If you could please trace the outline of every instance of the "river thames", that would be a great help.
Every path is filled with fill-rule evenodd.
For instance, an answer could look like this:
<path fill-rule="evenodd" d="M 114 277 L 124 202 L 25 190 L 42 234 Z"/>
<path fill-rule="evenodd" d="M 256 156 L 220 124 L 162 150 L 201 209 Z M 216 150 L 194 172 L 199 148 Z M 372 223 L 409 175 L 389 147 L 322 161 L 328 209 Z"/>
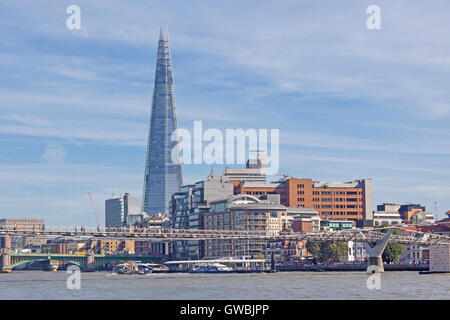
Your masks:
<path fill-rule="evenodd" d="M 0 274 L 0 299 L 187 299 L 273 299 L 278 300 L 301 299 L 423 299 L 449 299 L 450 285 L 450 274 L 437 274 L 421 275 L 417 272 L 387 272 L 381 275 L 380 289 L 367 289 L 368 274 L 361 272 L 283 272 L 264 274 L 187 274 L 180 273 L 139 275 L 112 275 L 108 272 L 81 273 L 80 289 L 67 289 L 66 282 L 70 275 L 63 271 L 52 272 L 36 271 L 14 271 L 10 274 Z"/>

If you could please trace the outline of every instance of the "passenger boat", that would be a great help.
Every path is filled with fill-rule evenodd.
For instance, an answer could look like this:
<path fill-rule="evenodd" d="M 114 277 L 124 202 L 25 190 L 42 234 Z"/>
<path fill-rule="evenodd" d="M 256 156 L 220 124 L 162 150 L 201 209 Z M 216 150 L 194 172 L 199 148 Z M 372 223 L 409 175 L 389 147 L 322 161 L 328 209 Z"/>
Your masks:
<path fill-rule="evenodd" d="M 146 265 L 149 265 L 152 269 L 152 273 L 165 273 L 169 272 L 169 268 L 167 266 L 160 264 L 149 263 Z"/>
<path fill-rule="evenodd" d="M 119 264 L 113 269 L 113 273 L 122 274 L 147 274 L 152 273 L 153 269 L 149 264 L 143 263 L 132 264 L 126 263 L 122 263 L 124 264 Z"/>
<path fill-rule="evenodd" d="M 191 269 L 190 273 L 226 273 L 233 272 L 232 268 L 222 264 L 218 263 L 201 263 L 203 264 L 198 264 L 194 265 L 192 271 Z"/>
<path fill-rule="evenodd" d="M 135 272 L 135 273 L 140 274 L 148 274 L 152 273 L 154 269 L 152 268 L 151 264 L 147 263 L 139 263 L 137 264 L 137 268 Z"/>

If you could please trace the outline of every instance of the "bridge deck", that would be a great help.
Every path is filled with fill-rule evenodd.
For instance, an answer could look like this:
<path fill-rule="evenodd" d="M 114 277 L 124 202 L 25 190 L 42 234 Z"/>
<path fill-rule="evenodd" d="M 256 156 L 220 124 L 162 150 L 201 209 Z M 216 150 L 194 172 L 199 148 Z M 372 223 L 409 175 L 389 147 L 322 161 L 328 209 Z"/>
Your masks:
<path fill-rule="evenodd" d="M 246 240 L 251 239 L 255 240 L 276 241 L 301 240 L 322 241 L 347 241 L 351 240 L 363 242 L 372 242 L 380 240 L 384 234 L 381 229 L 373 230 L 352 229 L 348 230 L 328 232 L 309 233 L 291 232 L 282 232 L 278 235 L 270 235 L 264 231 L 205 230 L 165 229 L 151 229 L 147 230 L 139 229 L 120 231 L 96 231 L 94 227 L 83 231 L 75 231 L 75 227 L 49 227 L 44 230 L 24 230 L 0 229 L 0 235 L 46 236 L 44 237 L 56 236 L 73 238 L 75 237 L 99 239 L 127 239 L 161 241 L 202 240 Z M 450 244 L 450 237 L 435 234 L 418 232 L 398 227 L 391 227 L 400 231 L 389 240 L 404 244 L 430 245 L 435 244 Z"/>

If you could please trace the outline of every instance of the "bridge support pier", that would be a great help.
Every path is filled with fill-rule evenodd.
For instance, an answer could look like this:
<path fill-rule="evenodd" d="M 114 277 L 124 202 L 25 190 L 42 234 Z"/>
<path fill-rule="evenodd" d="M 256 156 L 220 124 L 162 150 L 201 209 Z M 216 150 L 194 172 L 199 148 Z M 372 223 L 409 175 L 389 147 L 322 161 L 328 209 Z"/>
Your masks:
<path fill-rule="evenodd" d="M 382 258 L 382 254 L 392 234 L 393 230 L 394 229 L 390 229 L 376 245 L 372 247 L 366 242 L 363 243 L 364 247 L 369 255 L 367 273 L 384 273 L 384 267 Z"/>
<path fill-rule="evenodd" d="M 11 256 L 9 253 L 3 252 L 1 262 L 2 262 L 1 267 L 0 273 L 10 273 L 12 272 L 11 263 Z"/>
<path fill-rule="evenodd" d="M 81 271 L 85 272 L 94 272 L 95 270 L 95 260 L 94 253 L 92 250 L 88 250 L 86 258 L 86 262 L 85 265 L 88 266 Z"/>

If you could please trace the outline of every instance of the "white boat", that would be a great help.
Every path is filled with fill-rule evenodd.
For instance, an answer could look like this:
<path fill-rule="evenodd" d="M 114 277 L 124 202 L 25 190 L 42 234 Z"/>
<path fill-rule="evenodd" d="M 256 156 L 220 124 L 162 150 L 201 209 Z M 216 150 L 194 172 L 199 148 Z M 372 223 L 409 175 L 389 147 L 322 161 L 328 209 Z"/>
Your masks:
<path fill-rule="evenodd" d="M 152 273 L 164 273 L 169 272 L 169 268 L 167 266 L 160 264 L 150 263 L 146 264 L 149 265 L 152 269 Z"/>
<path fill-rule="evenodd" d="M 152 268 L 151 264 L 147 263 L 139 263 L 135 266 L 137 266 L 136 273 L 141 274 L 147 274 L 152 273 L 154 269 Z"/>
<path fill-rule="evenodd" d="M 124 264 L 119 264 L 113 269 L 113 273 L 122 274 L 148 274 L 152 272 L 153 271 L 152 267 L 148 264 L 144 263 L 131 264 L 127 263 L 122 263 Z"/>
<path fill-rule="evenodd" d="M 193 269 L 189 272 L 192 273 L 226 273 L 233 272 L 232 268 L 222 264 L 218 263 L 200 263 L 202 264 L 197 264 L 193 266 Z"/>

